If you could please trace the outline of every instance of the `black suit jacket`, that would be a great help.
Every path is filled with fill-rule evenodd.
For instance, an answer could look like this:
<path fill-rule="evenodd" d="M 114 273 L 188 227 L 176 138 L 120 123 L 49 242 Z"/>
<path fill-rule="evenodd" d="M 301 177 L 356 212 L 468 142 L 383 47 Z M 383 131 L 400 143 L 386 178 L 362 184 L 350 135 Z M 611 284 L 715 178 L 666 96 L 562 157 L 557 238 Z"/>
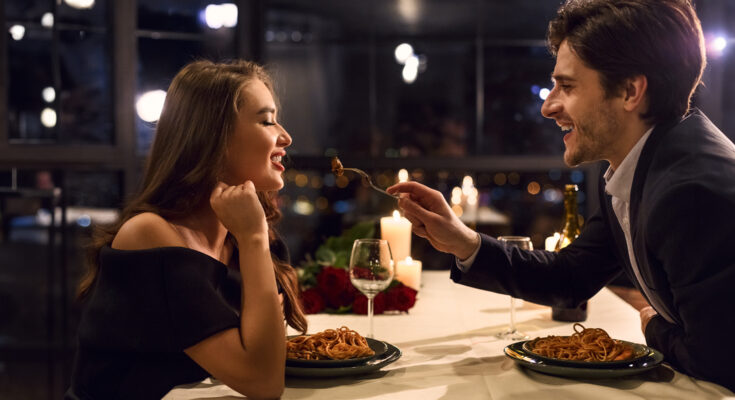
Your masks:
<path fill-rule="evenodd" d="M 731 364 L 735 356 L 735 347 L 730 344 L 735 331 L 735 177 L 735 145 L 698 110 L 679 122 L 657 125 L 644 145 L 635 172 L 631 190 L 630 209 L 631 234 L 636 261 L 644 284 L 675 322 L 670 323 L 660 316 L 653 318 L 647 326 L 645 335 L 648 345 L 663 352 L 668 363 L 691 376 L 715 382 L 735 391 L 735 369 Z M 569 246 L 557 253 L 540 250 L 526 251 L 506 247 L 495 239 L 482 234 L 482 245 L 474 263 L 466 274 L 452 266 L 451 279 L 461 284 L 511 295 L 541 304 L 573 307 L 588 299 L 622 271 L 640 288 L 630 265 L 624 236 L 612 208 L 611 197 L 604 192 L 605 181 L 601 178 L 598 187 L 600 203 L 598 211 L 588 219 L 580 236 Z"/>

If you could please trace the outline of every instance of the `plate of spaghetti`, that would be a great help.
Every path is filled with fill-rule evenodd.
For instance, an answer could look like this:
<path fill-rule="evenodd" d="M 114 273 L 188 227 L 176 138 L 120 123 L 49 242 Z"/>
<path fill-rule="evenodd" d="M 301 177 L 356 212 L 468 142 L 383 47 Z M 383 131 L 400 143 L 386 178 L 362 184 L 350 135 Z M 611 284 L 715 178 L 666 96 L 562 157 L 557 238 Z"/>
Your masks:
<path fill-rule="evenodd" d="M 305 367 L 341 367 L 363 363 L 386 352 L 388 348 L 385 342 L 364 337 L 355 331 L 343 326 L 338 329 L 330 329 L 314 334 L 289 337 L 286 343 L 287 349 L 287 365 Z"/>
<path fill-rule="evenodd" d="M 504 351 L 506 355 L 518 363 L 526 367 L 549 374 L 583 378 L 613 377 L 622 376 L 643 372 L 656 366 L 663 361 L 663 355 L 655 349 L 639 344 L 611 338 L 603 329 L 595 328 L 586 328 L 580 324 L 574 324 L 574 333 L 570 336 L 550 336 L 515 343 L 506 347 Z"/>
<path fill-rule="evenodd" d="M 366 361 L 357 364 L 342 366 L 325 366 L 321 365 L 302 367 L 304 366 L 294 366 L 287 364 L 285 368 L 285 374 L 290 377 L 322 379 L 323 378 L 331 378 L 353 376 L 375 373 L 399 359 L 402 355 L 401 350 L 389 343 L 385 343 L 387 350 L 382 354 L 373 356 Z"/>
<path fill-rule="evenodd" d="M 577 323 L 573 325 L 575 333 L 570 336 L 549 336 L 528 341 L 524 343 L 523 348 L 528 351 L 538 356 L 551 359 L 577 363 L 601 363 L 607 365 L 618 364 L 626 364 L 635 359 L 643 357 L 649 353 L 650 349 L 645 346 L 613 339 L 609 336 L 605 330 L 598 328 L 586 328 L 581 324 Z"/>

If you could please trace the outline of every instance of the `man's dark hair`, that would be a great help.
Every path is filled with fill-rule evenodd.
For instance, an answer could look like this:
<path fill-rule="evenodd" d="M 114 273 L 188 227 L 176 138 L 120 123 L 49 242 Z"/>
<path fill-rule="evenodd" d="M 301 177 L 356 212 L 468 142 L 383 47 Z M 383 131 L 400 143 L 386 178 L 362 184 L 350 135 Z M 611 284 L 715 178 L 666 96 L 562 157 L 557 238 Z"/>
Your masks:
<path fill-rule="evenodd" d="M 691 97 L 699 83 L 706 61 L 704 42 L 700 22 L 689 0 L 568 0 L 558 10 L 556 18 L 550 22 L 547 40 L 551 52 L 555 57 L 562 42 L 566 40 L 569 47 L 587 66 L 601 73 L 601 83 L 608 96 L 620 92 L 626 79 L 639 75 L 646 76 L 648 83 L 648 110 L 641 116 L 652 124 L 683 117 L 688 111 Z"/>

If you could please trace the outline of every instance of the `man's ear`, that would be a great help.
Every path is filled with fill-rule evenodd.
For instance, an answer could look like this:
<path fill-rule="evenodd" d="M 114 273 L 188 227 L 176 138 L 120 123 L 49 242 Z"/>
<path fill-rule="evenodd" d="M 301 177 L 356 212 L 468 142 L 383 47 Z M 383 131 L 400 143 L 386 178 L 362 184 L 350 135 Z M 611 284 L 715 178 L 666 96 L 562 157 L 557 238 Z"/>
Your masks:
<path fill-rule="evenodd" d="M 647 89 L 647 79 L 645 75 L 639 75 L 626 79 L 623 89 L 624 91 L 624 102 L 623 106 L 626 111 L 633 111 L 646 112 L 641 108 L 646 107 Z"/>

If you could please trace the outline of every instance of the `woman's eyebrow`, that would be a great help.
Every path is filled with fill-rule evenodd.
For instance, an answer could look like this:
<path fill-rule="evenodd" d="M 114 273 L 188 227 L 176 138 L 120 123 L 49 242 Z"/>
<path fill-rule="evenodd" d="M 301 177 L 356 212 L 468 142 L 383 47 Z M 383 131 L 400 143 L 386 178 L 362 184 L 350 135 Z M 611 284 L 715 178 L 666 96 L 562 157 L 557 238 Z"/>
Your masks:
<path fill-rule="evenodd" d="M 257 115 L 271 113 L 275 113 L 275 108 L 266 106 L 268 107 L 264 107 L 261 109 L 256 113 Z"/>

